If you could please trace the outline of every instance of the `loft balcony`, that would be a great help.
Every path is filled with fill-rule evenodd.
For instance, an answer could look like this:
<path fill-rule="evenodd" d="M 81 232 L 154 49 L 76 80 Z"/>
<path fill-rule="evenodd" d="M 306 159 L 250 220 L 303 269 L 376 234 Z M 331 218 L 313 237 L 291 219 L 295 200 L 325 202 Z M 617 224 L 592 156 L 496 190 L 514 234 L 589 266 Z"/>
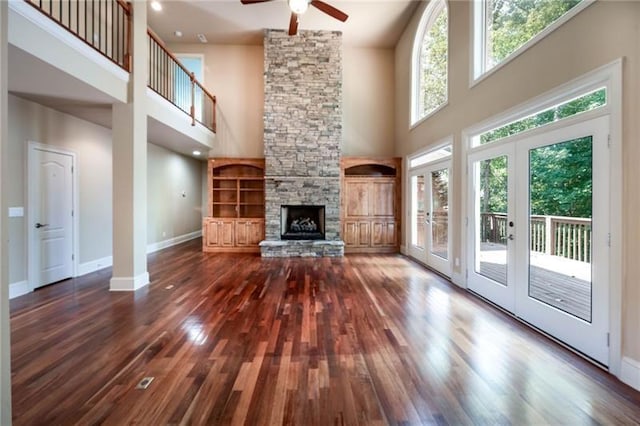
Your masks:
<path fill-rule="evenodd" d="M 128 103 L 131 56 L 131 5 L 121 0 L 9 0 L 9 91 L 14 94 L 112 129 L 111 111 L 113 103 Z M 149 63 L 147 112 L 149 142 L 189 155 L 193 150 L 207 151 L 212 148 L 216 129 L 216 100 L 149 29 L 148 47 Z"/>

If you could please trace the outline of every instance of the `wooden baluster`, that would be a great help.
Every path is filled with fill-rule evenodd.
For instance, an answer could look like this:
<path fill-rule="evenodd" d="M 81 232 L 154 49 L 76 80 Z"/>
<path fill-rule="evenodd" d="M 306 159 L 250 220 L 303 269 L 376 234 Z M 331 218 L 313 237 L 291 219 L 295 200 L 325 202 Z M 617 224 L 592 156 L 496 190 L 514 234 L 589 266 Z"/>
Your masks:
<path fill-rule="evenodd" d="M 191 104 L 190 113 L 192 120 L 192 126 L 195 126 L 195 75 L 193 72 L 190 74 L 191 92 Z"/>

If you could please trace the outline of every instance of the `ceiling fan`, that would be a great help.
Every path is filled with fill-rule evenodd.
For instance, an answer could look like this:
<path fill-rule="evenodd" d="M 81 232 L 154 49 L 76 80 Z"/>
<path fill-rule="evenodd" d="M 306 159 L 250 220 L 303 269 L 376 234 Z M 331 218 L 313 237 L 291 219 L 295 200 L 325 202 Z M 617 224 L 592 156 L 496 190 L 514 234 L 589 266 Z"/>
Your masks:
<path fill-rule="evenodd" d="M 309 5 L 313 6 L 323 12 L 338 20 L 344 22 L 348 19 L 348 15 L 334 7 L 320 0 L 287 0 L 292 13 L 291 14 L 289 29 L 289 35 L 294 35 L 297 33 L 298 25 L 298 17 L 306 12 Z M 267 2 L 275 0 L 241 0 L 241 4 L 251 4 Z"/>

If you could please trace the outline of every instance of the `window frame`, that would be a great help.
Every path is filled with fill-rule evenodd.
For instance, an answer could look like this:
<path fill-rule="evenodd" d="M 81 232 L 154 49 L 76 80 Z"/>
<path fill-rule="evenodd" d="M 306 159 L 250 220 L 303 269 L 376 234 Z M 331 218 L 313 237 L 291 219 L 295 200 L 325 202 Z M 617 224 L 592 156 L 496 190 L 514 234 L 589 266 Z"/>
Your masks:
<path fill-rule="evenodd" d="M 470 43 L 471 48 L 470 88 L 471 88 L 496 72 L 553 32 L 576 15 L 597 1 L 595 0 L 583 0 L 549 25 L 514 51 L 500 62 L 488 69 L 486 68 L 487 58 L 486 27 L 487 17 L 486 0 L 473 0 L 471 15 L 471 30 L 470 35 L 471 39 Z"/>
<path fill-rule="evenodd" d="M 447 0 L 431 0 L 423 12 L 415 34 L 412 52 L 410 110 L 410 129 L 412 129 L 427 119 L 435 114 L 448 104 L 449 94 L 449 45 L 450 13 Z M 447 81 L 444 102 L 428 113 L 421 117 L 419 116 L 420 106 L 420 98 L 421 74 L 420 72 L 422 61 L 421 53 L 425 35 L 433 25 L 443 9 L 447 15 Z"/>

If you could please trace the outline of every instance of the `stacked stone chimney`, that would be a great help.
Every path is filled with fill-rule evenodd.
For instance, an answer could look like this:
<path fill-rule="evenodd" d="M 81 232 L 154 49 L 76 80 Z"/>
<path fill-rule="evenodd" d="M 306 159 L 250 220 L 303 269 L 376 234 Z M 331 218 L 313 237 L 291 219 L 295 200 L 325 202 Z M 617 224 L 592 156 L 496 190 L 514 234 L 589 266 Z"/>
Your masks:
<path fill-rule="evenodd" d="M 266 30 L 264 42 L 265 62 L 264 152 L 266 164 L 266 240 L 261 244 L 262 256 L 342 256 L 344 245 L 340 237 L 340 170 L 342 127 L 342 37 L 340 32 L 312 31 L 301 31 L 297 36 L 290 36 L 283 30 Z M 325 205 L 325 241 L 281 241 L 281 205 Z"/>

